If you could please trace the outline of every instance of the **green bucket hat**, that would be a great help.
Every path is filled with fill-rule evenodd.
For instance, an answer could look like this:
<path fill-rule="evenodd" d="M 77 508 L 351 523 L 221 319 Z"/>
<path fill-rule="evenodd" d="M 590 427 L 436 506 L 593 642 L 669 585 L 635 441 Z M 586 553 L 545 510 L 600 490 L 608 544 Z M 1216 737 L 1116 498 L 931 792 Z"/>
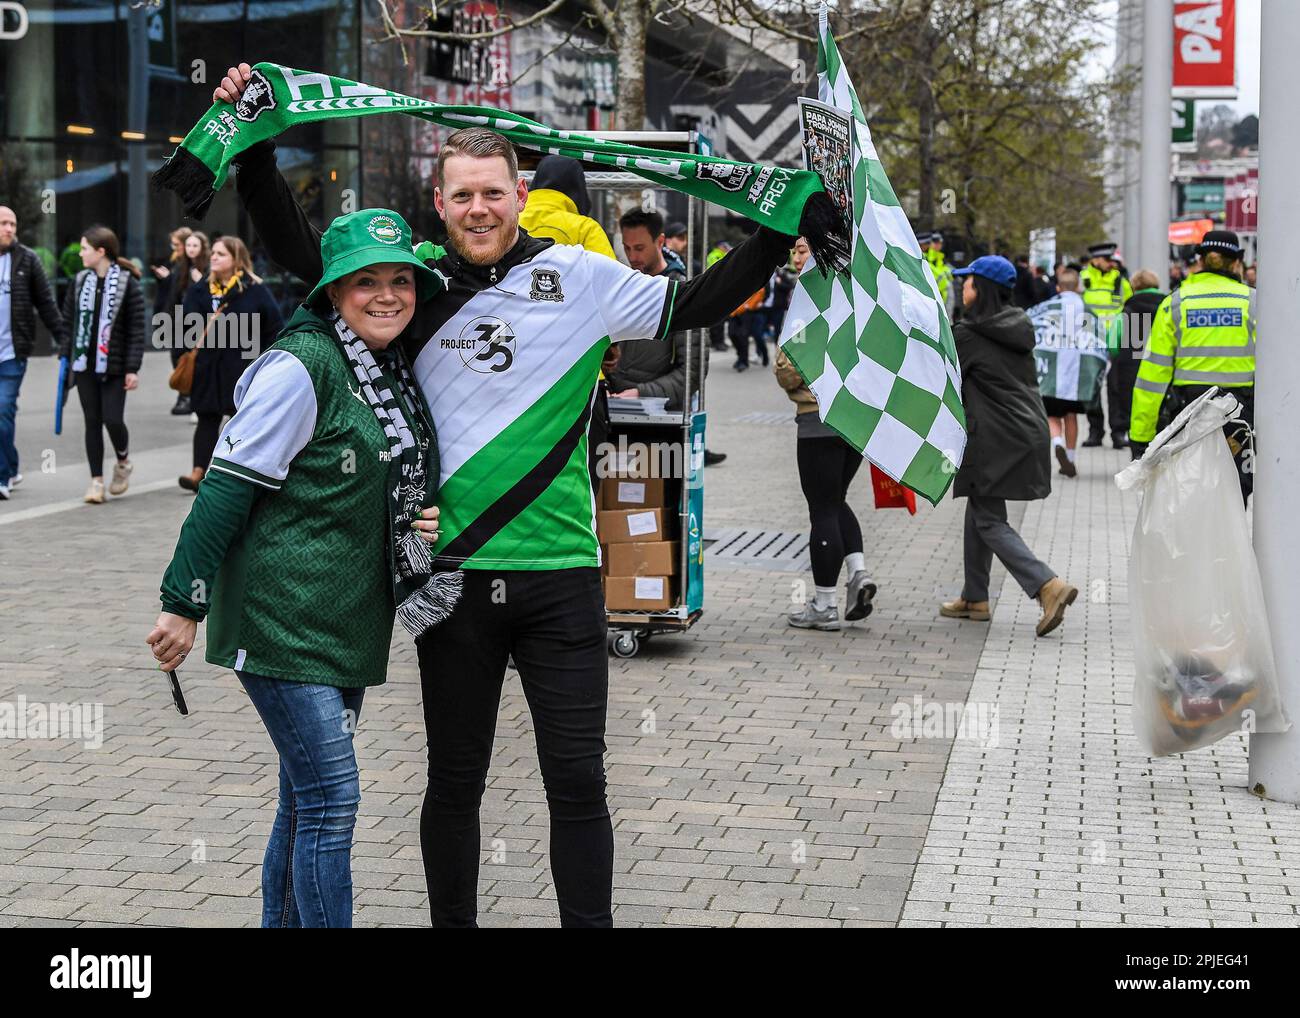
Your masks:
<path fill-rule="evenodd" d="M 411 230 L 401 214 L 385 209 L 366 209 L 337 217 L 322 235 L 321 251 L 324 270 L 320 281 L 303 302 L 312 307 L 328 301 L 325 289 L 327 285 L 361 268 L 381 263 L 406 263 L 416 268 L 417 294 L 422 301 L 438 293 L 440 283 L 438 275 L 413 254 Z"/>

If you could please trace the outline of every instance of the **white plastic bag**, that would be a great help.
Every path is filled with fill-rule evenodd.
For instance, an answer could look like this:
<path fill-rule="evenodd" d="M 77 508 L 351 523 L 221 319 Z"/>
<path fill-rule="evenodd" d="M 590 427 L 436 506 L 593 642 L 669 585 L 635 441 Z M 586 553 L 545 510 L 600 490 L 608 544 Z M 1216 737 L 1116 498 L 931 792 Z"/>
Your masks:
<path fill-rule="evenodd" d="M 1115 476 L 1121 491 L 1137 487 L 1142 497 L 1129 560 L 1129 602 L 1135 642 L 1134 732 L 1147 752 L 1160 757 L 1206 746 L 1236 731 L 1282 732 L 1291 727 L 1280 700 L 1263 593 L 1241 497 L 1237 473 L 1222 428 L 1241 413 L 1235 397 L 1212 390 L 1189 404 L 1151 444 L 1144 456 Z"/>

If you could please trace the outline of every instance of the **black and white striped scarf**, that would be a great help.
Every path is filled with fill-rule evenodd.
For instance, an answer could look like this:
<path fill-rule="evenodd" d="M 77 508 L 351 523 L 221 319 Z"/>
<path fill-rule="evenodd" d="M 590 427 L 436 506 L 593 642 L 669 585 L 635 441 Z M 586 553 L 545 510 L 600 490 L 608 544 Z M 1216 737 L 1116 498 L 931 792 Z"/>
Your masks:
<path fill-rule="evenodd" d="M 99 317 L 95 320 L 94 310 L 98 278 L 93 270 L 84 270 L 79 278 L 78 311 L 74 334 L 72 371 L 79 372 L 89 371 L 89 353 L 93 344 L 95 351 L 94 373 L 102 375 L 108 372 L 108 351 L 112 330 L 119 308 L 119 292 L 125 272 L 118 264 L 112 264 L 105 275 Z"/>
<path fill-rule="evenodd" d="M 374 355 L 339 316 L 333 328 L 364 395 L 390 444 L 389 476 L 386 492 L 390 578 L 399 621 L 416 638 L 451 614 L 461 594 L 463 577 L 459 571 L 433 573 L 429 544 L 410 526 L 430 500 L 430 486 L 436 486 L 438 479 L 436 436 L 432 418 L 399 347 L 394 346 L 389 366 L 401 396 L 391 390 Z"/>

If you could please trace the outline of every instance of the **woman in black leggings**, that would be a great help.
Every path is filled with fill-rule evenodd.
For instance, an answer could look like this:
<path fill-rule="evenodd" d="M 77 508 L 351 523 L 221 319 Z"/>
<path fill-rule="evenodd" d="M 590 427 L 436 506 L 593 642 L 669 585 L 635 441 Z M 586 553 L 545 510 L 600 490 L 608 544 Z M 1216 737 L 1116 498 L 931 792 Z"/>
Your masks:
<path fill-rule="evenodd" d="M 59 356 L 69 359 L 72 382 L 76 387 L 85 418 L 85 446 L 92 479 L 83 499 L 89 504 L 103 504 L 106 498 L 103 471 L 105 429 L 115 452 L 114 470 L 107 492 L 115 496 L 126 493 L 132 468 L 128 455 L 128 431 L 124 421 L 125 394 L 136 387 L 144 350 L 145 306 L 137 268 L 120 254 L 119 240 L 111 229 L 97 225 L 87 229 L 81 239 L 80 255 L 84 267 L 68 290 L 64 312 L 70 327 Z"/>
<path fill-rule="evenodd" d="M 796 406 L 797 442 L 797 462 L 802 490 L 808 504 L 810 521 L 810 551 L 815 589 L 813 598 L 787 619 L 793 627 L 833 631 L 840 629 L 836 587 L 841 567 L 847 564 L 848 574 L 845 621 L 863 620 L 871 613 L 877 588 L 866 571 L 861 528 L 847 501 L 848 489 L 862 462 L 862 455 L 819 419 L 817 400 L 785 353 L 778 349 L 774 370 L 778 380 Z M 806 241 L 799 237 L 791 254 L 796 273 L 802 270 L 810 253 Z"/>

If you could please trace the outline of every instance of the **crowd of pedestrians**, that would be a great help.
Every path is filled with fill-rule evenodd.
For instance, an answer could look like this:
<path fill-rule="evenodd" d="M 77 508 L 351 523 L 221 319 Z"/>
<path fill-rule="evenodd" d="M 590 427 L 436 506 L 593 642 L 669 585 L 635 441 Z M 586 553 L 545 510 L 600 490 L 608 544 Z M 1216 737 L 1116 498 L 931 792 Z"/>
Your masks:
<path fill-rule="evenodd" d="M 74 389 L 83 414 L 85 451 L 90 477 L 83 501 L 94 505 L 127 492 L 132 471 L 126 415 L 127 394 L 139 387 L 146 345 L 154 335 L 170 336 L 171 384 L 178 394 L 170 413 L 189 417 L 194 425 L 194 470 L 180 479 L 181 488 L 196 491 L 215 448 L 221 421 L 235 412 L 234 389 L 241 374 L 264 347 L 273 343 L 284 322 L 277 300 L 254 272 L 250 251 L 240 238 L 226 234 L 211 242 L 205 233 L 183 226 L 169 233 L 170 254 L 148 267 L 155 283 L 150 317 L 139 264 L 122 255 L 120 239 L 111 228 L 97 223 L 86 227 L 75 246 L 77 258 L 61 307 L 39 257 L 18 240 L 19 223 L 12 209 L 0 205 L 0 499 L 9 499 L 22 479 L 16 441 L 17 409 L 29 358 L 35 354 L 37 317 L 53 337 L 55 354 L 66 364 L 60 398 L 66 403 Z M 105 433 L 114 455 L 111 475 L 105 483 Z M 195 336 L 186 324 L 196 318 L 202 323 Z M 161 318 L 172 318 L 172 328 L 156 329 Z"/>

